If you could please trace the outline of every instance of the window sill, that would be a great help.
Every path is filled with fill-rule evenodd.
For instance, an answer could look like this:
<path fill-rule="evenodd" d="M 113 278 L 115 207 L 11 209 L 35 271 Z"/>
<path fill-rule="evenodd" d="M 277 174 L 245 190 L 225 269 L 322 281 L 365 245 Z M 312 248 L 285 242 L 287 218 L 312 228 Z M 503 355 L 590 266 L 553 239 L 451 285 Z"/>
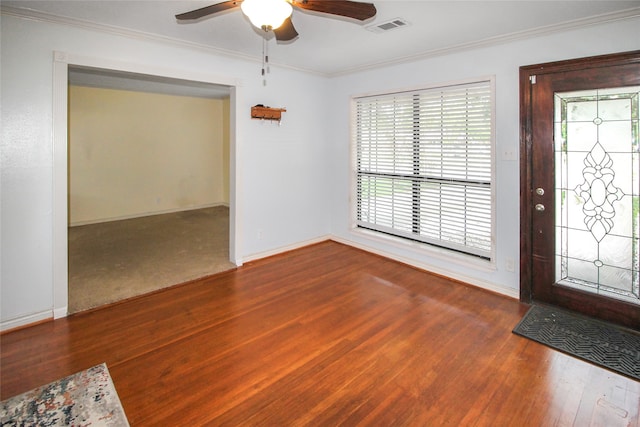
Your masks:
<path fill-rule="evenodd" d="M 401 238 L 370 230 L 354 227 L 350 230 L 354 236 L 363 237 L 372 241 L 388 245 L 401 250 L 408 250 L 414 252 L 417 256 L 416 261 L 423 262 L 424 257 L 428 257 L 436 260 L 458 265 L 458 266 L 473 269 L 477 271 L 488 272 L 495 272 L 497 269 L 495 258 L 491 260 L 486 260 L 470 255 L 463 254 L 455 251 Z"/>

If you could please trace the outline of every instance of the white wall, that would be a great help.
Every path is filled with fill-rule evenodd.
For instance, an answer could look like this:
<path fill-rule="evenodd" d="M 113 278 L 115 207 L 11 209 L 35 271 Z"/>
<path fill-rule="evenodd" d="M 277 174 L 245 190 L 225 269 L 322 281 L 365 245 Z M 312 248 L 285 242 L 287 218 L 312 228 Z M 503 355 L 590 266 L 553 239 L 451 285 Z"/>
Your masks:
<path fill-rule="evenodd" d="M 328 168 L 334 172 L 331 176 L 332 199 L 331 206 L 332 232 L 337 238 L 436 272 L 459 278 L 470 283 L 517 297 L 519 293 L 519 163 L 515 160 L 505 160 L 501 153 L 505 151 L 519 152 L 519 67 L 545 62 L 640 49 L 640 18 L 636 18 L 559 33 L 441 56 L 335 78 L 330 81 L 331 125 L 327 139 L 330 149 Z M 350 171 L 349 131 L 350 97 L 367 93 L 433 85 L 490 75 L 496 76 L 496 192 L 497 198 L 496 245 L 497 253 L 495 266 L 483 265 L 442 253 L 398 245 L 351 231 L 349 191 L 351 183 Z M 514 260 L 515 272 L 506 271 L 507 260 Z"/>
<path fill-rule="evenodd" d="M 228 173 L 228 135 L 229 117 L 222 114 L 225 100 L 80 86 L 70 86 L 69 91 L 69 225 L 78 225 L 228 204 L 228 194 L 223 173 Z"/>
<path fill-rule="evenodd" d="M 1 259 L 0 320 L 4 329 L 51 317 L 54 306 L 54 267 L 58 268 L 60 251 L 66 251 L 66 247 L 54 246 L 54 202 L 53 177 L 60 165 L 54 163 L 52 132 L 53 99 L 53 51 L 70 53 L 69 58 L 97 58 L 106 64 L 122 64 L 124 68 L 177 78 L 202 77 L 196 80 L 238 85 L 238 95 L 230 114 L 236 116 L 237 126 L 230 131 L 236 143 L 231 155 L 238 157 L 239 165 L 230 167 L 234 182 L 229 185 L 236 190 L 237 218 L 232 218 L 232 224 L 237 223 L 239 260 L 322 237 L 329 233 L 329 220 L 326 214 L 326 154 L 323 135 L 326 124 L 325 115 L 326 78 L 272 66 L 267 85 L 263 87 L 259 62 L 251 62 L 214 54 L 209 51 L 46 22 L 39 22 L 3 14 L 1 18 L 1 81 L 2 136 L 1 169 Z M 250 120 L 250 107 L 258 103 L 287 108 L 282 126 Z"/>

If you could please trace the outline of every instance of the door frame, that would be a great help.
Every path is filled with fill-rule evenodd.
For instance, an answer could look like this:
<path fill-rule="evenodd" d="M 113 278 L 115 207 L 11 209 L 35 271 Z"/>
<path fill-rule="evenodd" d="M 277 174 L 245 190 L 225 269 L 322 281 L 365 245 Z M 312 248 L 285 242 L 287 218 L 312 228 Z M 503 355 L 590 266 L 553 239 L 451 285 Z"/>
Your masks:
<path fill-rule="evenodd" d="M 238 123 L 241 101 L 244 96 L 242 81 L 235 77 L 204 72 L 174 68 L 165 68 L 152 64 L 122 62 L 111 58 L 93 57 L 61 51 L 53 51 L 53 91 L 52 95 L 53 109 L 52 115 L 53 129 L 53 168 L 52 172 L 53 186 L 52 214 L 53 218 L 52 238 L 53 242 L 53 263 L 52 267 L 53 279 L 53 319 L 66 317 L 68 313 L 68 71 L 69 67 L 84 67 L 117 71 L 228 86 L 230 91 L 229 160 L 229 227 L 229 260 L 238 266 L 243 265 L 241 244 L 242 238 L 242 228 L 239 220 L 242 216 L 242 205 L 240 195 L 242 190 L 238 167 L 242 161 L 240 144 L 242 140 L 241 129 Z"/>
<path fill-rule="evenodd" d="M 520 67 L 519 76 L 520 110 L 520 236 L 520 301 L 527 303 L 533 302 L 532 277 L 532 263 L 533 249 L 532 245 L 533 219 L 533 175 L 531 105 L 531 87 L 530 80 L 533 76 L 605 67 L 615 65 L 635 64 L 640 63 L 640 50 L 581 58 L 531 65 Z"/>

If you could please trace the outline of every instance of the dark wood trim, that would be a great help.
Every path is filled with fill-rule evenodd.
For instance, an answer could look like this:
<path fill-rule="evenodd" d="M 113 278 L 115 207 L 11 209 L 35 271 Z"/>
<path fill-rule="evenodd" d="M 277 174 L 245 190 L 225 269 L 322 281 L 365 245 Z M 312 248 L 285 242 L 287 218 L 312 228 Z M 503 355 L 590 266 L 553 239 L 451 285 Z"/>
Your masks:
<path fill-rule="evenodd" d="M 640 50 L 632 51 L 603 55 L 579 58 L 538 64 L 523 66 L 520 67 L 520 72 L 522 77 L 523 71 L 532 75 L 547 74 L 586 69 L 593 68 L 607 67 L 613 65 L 623 65 L 640 63 Z"/>
<path fill-rule="evenodd" d="M 521 233 L 520 250 L 520 299 L 524 302 L 532 302 L 532 244 L 531 240 L 532 220 L 532 210 L 531 197 L 533 189 L 532 182 L 532 133 L 530 120 L 531 116 L 531 86 L 529 81 L 531 76 L 558 73 L 595 68 L 606 67 L 614 65 L 619 66 L 640 63 L 640 50 L 618 53 L 523 66 L 519 68 L 520 120 L 520 229 Z"/>

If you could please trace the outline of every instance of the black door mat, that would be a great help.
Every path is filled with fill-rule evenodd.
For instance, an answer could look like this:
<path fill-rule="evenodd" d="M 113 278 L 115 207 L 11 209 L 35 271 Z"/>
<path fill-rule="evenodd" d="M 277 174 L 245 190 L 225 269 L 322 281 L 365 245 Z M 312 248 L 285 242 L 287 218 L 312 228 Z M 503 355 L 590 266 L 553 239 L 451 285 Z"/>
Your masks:
<path fill-rule="evenodd" d="M 551 307 L 533 305 L 514 329 L 514 333 L 568 354 L 640 381 L 640 334 L 630 330 Z"/>

